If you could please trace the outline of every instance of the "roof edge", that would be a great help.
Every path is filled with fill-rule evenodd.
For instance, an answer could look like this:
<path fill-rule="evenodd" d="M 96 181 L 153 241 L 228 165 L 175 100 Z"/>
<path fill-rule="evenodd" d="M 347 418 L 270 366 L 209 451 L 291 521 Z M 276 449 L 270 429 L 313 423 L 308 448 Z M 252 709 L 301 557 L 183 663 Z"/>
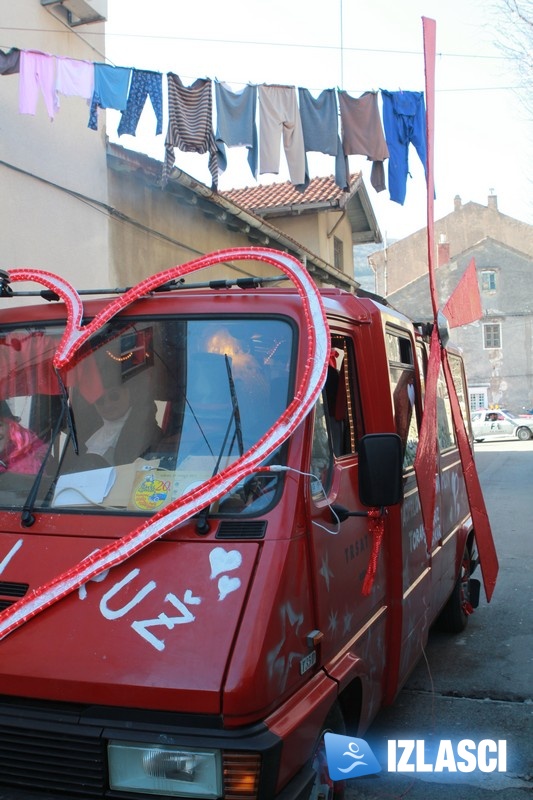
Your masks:
<path fill-rule="evenodd" d="M 259 216 L 224 197 L 179 168 L 174 166 L 170 174 L 167 186 L 177 184 L 200 196 L 247 225 L 274 240 L 280 245 L 280 249 L 291 251 L 305 265 L 309 272 L 319 278 L 343 289 L 353 292 L 359 287 L 359 282 L 319 257 L 301 243 L 293 239 Z M 140 171 L 152 179 L 154 184 L 161 187 L 162 162 L 142 153 L 129 150 L 108 140 L 106 148 L 108 160 L 116 159 L 116 164 L 111 167 L 120 173 L 123 164 L 122 170 Z"/>

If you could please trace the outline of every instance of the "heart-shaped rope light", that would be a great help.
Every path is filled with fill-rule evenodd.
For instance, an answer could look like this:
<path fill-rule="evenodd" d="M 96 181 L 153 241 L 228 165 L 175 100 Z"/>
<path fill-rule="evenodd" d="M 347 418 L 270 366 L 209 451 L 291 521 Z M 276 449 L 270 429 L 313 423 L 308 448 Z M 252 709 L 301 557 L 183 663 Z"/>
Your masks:
<path fill-rule="evenodd" d="M 442 312 L 438 312 L 438 300 L 435 282 L 434 187 L 433 155 L 436 35 L 436 21 L 423 17 L 424 51 L 425 62 L 427 157 L 426 171 L 427 189 L 427 230 L 429 281 L 434 320 L 429 356 L 424 409 L 417 452 L 414 465 L 417 480 L 428 551 L 432 548 L 436 492 L 437 456 L 437 383 L 441 364 L 446 381 L 460 456 L 486 596 L 489 602 L 493 592 L 498 572 L 498 562 L 491 529 L 471 446 L 459 402 L 445 347 L 446 343 L 439 331 L 439 325 L 443 316 L 447 318 L 449 327 L 457 327 L 478 320 L 482 314 L 475 264 L 473 259 Z M 428 476 L 435 476 L 435 480 L 428 480 Z"/>
<path fill-rule="evenodd" d="M 286 254 L 263 248 L 234 248 L 220 251 L 149 277 L 111 302 L 86 325 L 82 326 L 83 304 L 75 289 L 66 281 L 48 272 L 31 269 L 15 269 L 9 272 L 10 282 L 34 281 L 53 291 L 63 299 L 67 308 L 67 322 L 65 332 L 52 362 L 58 372 L 72 364 L 79 349 L 87 339 L 120 311 L 163 284 L 204 268 L 229 261 L 246 260 L 266 262 L 276 267 L 292 281 L 302 301 L 306 325 L 300 336 L 306 349 L 303 372 L 293 399 L 286 409 L 266 433 L 237 460 L 220 472 L 174 501 L 134 530 L 83 559 L 45 585 L 35 589 L 0 613 L 0 640 L 42 611 L 110 568 L 120 564 L 224 495 L 240 481 L 261 467 L 267 457 L 285 441 L 313 408 L 326 379 L 330 345 L 329 331 L 320 294 L 304 266 L 294 258 Z"/>

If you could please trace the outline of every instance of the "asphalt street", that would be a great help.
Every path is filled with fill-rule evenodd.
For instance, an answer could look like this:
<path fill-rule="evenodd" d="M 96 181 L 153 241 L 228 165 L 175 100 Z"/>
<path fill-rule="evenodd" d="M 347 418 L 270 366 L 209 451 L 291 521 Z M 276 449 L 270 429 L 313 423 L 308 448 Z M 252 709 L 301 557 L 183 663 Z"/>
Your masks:
<path fill-rule="evenodd" d="M 470 618 L 465 633 L 454 636 L 432 631 L 425 653 L 392 707 L 382 710 L 364 737 L 382 765 L 382 773 L 348 781 L 348 800 L 519 800 L 533 797 L 533 493 L 531 483 L 533 471 L 533 442 L 502 441 L 475 444 L 476 461 L 498 553 L 500 571 L 491 603 L 487 604 L 482 590 L 479 607 Z M 387 771 L 387 741 L 395 739 L 424 739 L 427 749 L 438 748 L 441 740 L 506 740 L 507 770 L 487 772 L 395 773 Z"/>

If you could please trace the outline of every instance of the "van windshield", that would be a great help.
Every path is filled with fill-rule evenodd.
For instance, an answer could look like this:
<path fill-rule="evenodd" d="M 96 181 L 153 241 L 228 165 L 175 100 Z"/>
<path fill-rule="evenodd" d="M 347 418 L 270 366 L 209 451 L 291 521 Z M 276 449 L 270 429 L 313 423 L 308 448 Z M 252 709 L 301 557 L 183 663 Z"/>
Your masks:
<path fill-rule="evenodd" d="M 0 507 L 21 510 L 30 501 L 32 507 L 41 510 L 152 514 L 215 474 L 246 452 L 275 422 L 291 400 L 292 378 L 293 327 L 283 318 L 252 317 L 134 319 L 127 316 L 113 320 L 83 345 L 69 368 L 56 375 L 51 362 L 64 330 L 61 326 L 38 326 L 0 331 Z M 259 514 L 276 499 L 277 475 L 251 475 L 217 503 L 212 514 Z M 280 452 L 271 457 L 280 463 Z"/>

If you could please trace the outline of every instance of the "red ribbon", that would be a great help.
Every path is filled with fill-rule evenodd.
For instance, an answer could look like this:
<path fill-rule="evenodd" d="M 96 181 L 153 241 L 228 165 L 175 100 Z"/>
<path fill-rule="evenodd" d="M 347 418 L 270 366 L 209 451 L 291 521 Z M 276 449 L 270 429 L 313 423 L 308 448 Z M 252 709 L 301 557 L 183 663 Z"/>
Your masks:
<path fill-rule="evenodd" d="M 368 596 L 372 589 L 377 568 L 377 563 L 384 531 L 384 514 L 380 508 L 373 508 L 368 511 L 368 523 L 369 531 L 373 537 L 372 548 L 368 565 L 361 592 L 363 596 Z"/>

